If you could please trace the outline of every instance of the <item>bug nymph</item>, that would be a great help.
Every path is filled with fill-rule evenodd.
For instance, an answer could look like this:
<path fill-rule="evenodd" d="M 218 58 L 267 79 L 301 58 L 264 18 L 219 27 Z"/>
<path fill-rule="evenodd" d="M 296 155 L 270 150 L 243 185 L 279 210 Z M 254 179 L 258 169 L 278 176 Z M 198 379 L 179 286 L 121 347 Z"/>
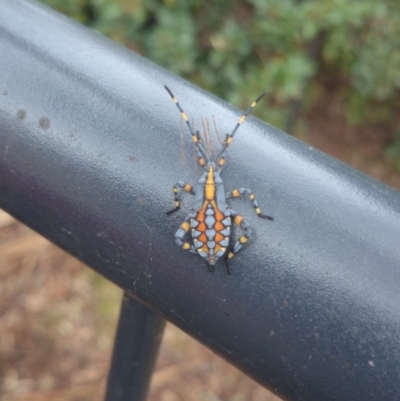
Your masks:
<path fill-rule="evenodd" d="M 165 88 L 178 108 L 190 132 L 197 151 L 199 164 L 204 171 L 197 184 L 196 190 L 192 185 L 179 180 L 173 188 L 175 199 L 175 208 L 167 212 L 167 216 L 180 209 L 180 194 L 182 190 L 196 197 L 194 207 L 175 234 L 175 242 L 183 249 L 198 254 L 207 260 L 211 272 L 213 267 L 219 258 L 224 256 L 228 274 L 230 274 L 229 260 L 247 243 L 251 235 L 251 229 L 245 219 L 227 206 L 227 199 L 236 198 L 246 194 L 253 206 L 256 213 L 260 218 L 274 220 L 271 216 L 262 214 L 252 191 L 246 188 L 241 188 L 225 193 L 220 173 L 222 168 L 225 164 L 225 154 L 236 132 L 254 107 L 265 94 L 258 97 L 241 117 L 231 133 L 226 135 L 221 150 L 214 160 L 210 160 L 203 147 L 200 132 L 192 129 L 186 114 L 169 88 L 165 85 Z M 232 244 L 231 228 L 233 223 L 242 230 L 243 234 Z M 184 240 L 190 230 L 192 243 Z"/>

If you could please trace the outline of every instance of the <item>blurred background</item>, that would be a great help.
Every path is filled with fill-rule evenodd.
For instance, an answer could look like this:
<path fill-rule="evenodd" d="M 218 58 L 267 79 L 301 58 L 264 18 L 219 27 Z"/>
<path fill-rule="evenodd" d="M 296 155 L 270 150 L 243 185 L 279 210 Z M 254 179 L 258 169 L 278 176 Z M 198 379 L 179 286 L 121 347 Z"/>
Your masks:
<path fill-rule="evenodd" d="M 400 188 L 400 2 L 396 0 L 251 0 L 244 1 L 146 0 L 41 0 L 46 4 L 243 109 L 262 92 L 268 90 L 267 99 L 254 110 L 254 114 L 275 126 L 399 190 Z M 3 212 L 0 212 L 0 400 L 55 400 L 76 401 L 102 400 L 121 297 L 120 290 Z M 277 398 L 171 325 L 167 325 L 156 371 L 153 377 L 149 399 L 165 401 L 219 401 L 277 401 Z"/>

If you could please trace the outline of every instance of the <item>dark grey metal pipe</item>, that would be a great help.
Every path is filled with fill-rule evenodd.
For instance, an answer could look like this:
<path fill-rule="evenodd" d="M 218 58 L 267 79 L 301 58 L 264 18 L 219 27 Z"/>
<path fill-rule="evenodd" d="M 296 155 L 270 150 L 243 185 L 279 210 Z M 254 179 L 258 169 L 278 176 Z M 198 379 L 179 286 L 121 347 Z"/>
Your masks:
<path fill-rule="evenodd" d="M 164 213 L 173 207 L 172 185 L 179 179 L 194 183 L 197 177 L 190 136 L 185 130 L 181 143 L 179 114 L 162 85 L 168 84 L 198 128 L 202 118 L 215 116 L 221 135 L 233 128 L 241 112 L 135 54 L 43 7 L 31 2 L 0 0 L 0 206 L 129 292 L 265 386 L 289 400 L 400 400 L 400 193 L 253 118 L 249 118 L 238 131 L 230 150 L 227 166 L 222 175 L 227 190 L 243 186 L 253 189 L 264 212 L 275 217 L 274 223 L 258 219 L 248 203 L 237 200 L 231 205 L 248 219 L 255 234 L 248 246 L 231 261 L 232 275 L 228 277 L 222 262 L 212 274 L 201 258 L 181 250 L 174 243 L 174 233 L 192 205 L 187 196 L 182 211 L 168 217 Z"/>
<path fill-rule="evenodd" d="M 142 401 L 146 400 L 147 392 L 165 325 L 165 320 L 156 312 L 140 303 L 127 293 L 124 293 L 122 301 L 118 327 L 116 335 L 111 365 L 106 389 L 105 401 Z"/>

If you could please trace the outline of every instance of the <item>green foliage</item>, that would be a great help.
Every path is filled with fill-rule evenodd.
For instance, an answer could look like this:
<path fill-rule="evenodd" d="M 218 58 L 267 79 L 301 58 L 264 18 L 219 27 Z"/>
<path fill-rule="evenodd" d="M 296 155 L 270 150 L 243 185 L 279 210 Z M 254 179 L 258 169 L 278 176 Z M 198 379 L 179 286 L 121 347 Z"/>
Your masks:
<path fill-rule="evenodd" d="M 362 122 L 367 119 L 382 120 L 392 116 L 396 111 L 394 99 L 399 96 L 400 80 L 400 2 L 396 0 L 354 0 L 249 0 L 245 1 L 211 0 L 205 1 L 182 0 L 41 0 L 47 4 L 121 43 L 136 50 L 145 56 L 239 106 L 244 107 L 263 90 L 268 89 L 270 106 L 268 110 L 269 122 L 283 126 L 287 107 L 291 101 L 305 98 L 306 88 L 315 84 L 324 76 L 332 77 L 330 85 L 343 92 L 350 121 Z"/>

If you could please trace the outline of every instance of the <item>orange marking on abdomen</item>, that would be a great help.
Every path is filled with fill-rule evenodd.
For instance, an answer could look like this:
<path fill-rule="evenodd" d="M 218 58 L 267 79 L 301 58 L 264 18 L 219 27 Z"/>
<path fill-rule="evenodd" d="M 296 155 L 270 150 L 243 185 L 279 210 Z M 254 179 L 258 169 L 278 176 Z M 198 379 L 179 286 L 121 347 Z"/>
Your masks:
<path fill-rule="evenodd" d="M 216 223 L 215 226 L 216 231 L 219 231 L 224 228 L 224 226 L 221 222 L 225 217 L 223 213 L 219 210 L 214 200 L 211 203 L 213 207 L 214 210 Z M 218 224 L 218 228 L 217 226 Z"/>
<path fill-rule="evenodd" d="M 204 244 L 204 245 L 199 249 L 207 253 L 208 255 L 209 253 L 209 247 L 208 249 L 207 245 Z"/>
<path fill-rule="evenodd" d="M 214 227 L 217 233 L 216 238 L 216 242 L 218 242 L 222 239 L 225 238 L 218 232 L 225 228 L 224 224 L 221 222 L 225 217 L 223 213 L 219 210 L 214 200 L 211 203 L 213 207 L 215 215 L 215 219 L 216 221 Z"/>
<path fill-rule="evenodd" d="M 223 238 L 224 240 L 224 237 L 221 233 L 217 232 L 215 237 L 215 241 L 218 242 L 222 240 Z"/>
<path fill-rule="evenodd" d="M 216 253 L 222 249 L 224 248 L 219 244 L 217 243 L 214 249 L 215 254 Z"/>
<path fill-rule="evenodd" d="M 205 223 L 203 222 L 199 222 L 201 223 L 197 226 L 197 230 L 201 232 L 202 233 L 204 233 L 206 229 Z"/>
<path fill-rule="evenodd" d="M 212 202 L 214 208 L 215 214 L 215 218 L 217 223 L 218 222 L 222 221 L 225 217 L 222 212 L 218 209 L 215 203 L 216 202 Z"/>
<path fill-rule="evenodd" d="M 204 220 L 205 220 L 205 211 L 207 204 L 207 202 L 204 202 L 196 217 L 196 219 L 199 223 L 199 224 L 196 229 L 202 233 L 205 233 L 206 227 Z"/>
<path fill-rule="evenodd" d="M 208 242 L 207 241 L 207 238 L 204 232 L 202 232 L 202 233 L 198 238 L 198 240 L 204 243 Z"/>
<path fill-rule="evenodd" d="M 215 225 L 215 229 L 217 232 L 220 231 L 224 229 L 224 225 L 221 223 L 222 222 L 217 220 Z"/>

